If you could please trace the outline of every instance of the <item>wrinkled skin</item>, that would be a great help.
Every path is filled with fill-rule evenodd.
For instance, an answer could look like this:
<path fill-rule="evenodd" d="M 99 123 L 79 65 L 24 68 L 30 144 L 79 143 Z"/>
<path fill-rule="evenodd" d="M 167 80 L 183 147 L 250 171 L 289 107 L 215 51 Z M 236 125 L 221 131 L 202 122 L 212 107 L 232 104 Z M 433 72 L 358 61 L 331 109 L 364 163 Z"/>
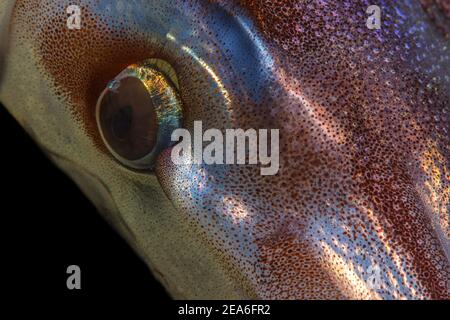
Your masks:
<path fill-rule="evenodd" d="M 449 218 L 450 6 L 448 1 L 379 1 L 383 22 L 381 30 L 366 29 L 368 1 L 282 0 L 203 1 L 199 0 L 82 1 L 82 30 L 67 30 L 65 8 L 74 1 L 0 0 L 0 100 L 57 166 L 69 174 L 100 211 L 128 241 L 174 298 L 363 299 L 448 299 L 449 245 L 448 222 Z M 95 124 L 95 103 L 104 86 L 127 65 L 151 58 L 161 58 L 171 63 L 178 75 L 184 110 L 184 127 L 191 130 L 195 119 L 210 128 L 280 128 L 280 170 L 276 176 L 260 176 L 256 166 L 173 165 L 168 149 L 160 154 L 154 171 L 135 172 L 116 162 L 104 147 Z M 380 277 L 372 284 L 377 269 Z"/>

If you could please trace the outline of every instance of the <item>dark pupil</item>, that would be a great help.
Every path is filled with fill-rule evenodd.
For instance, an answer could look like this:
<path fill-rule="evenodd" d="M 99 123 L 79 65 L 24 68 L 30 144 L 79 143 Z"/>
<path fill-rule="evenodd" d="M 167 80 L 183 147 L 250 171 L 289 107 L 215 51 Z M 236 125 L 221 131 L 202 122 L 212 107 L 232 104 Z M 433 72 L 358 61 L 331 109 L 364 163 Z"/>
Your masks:
<path fill-rule="evenodd" d="M 155 146 L 158 132 L 158 124 L 154 104 L 153 106 L 152 98 L 143 83 L 138 79 L 133 77 L 129 77 L 121 80 L 119 85 L 113 90 L 108 90 L 104 95 L 100 103 L 100 123 L 103 136 L 110 147 L 116 153 L 122 157 L 129 160 L 137 160 L 150 154 Z"/>
<path fill-rule="evenodd" d="M 120 140 L 125 140 L 129 134 L 132 126 L 132 115 L 133 111 L 131 106 L 125 106 L 118 110 L 114 115 L 112 119 L 112 131 L 116 138 Z"/>

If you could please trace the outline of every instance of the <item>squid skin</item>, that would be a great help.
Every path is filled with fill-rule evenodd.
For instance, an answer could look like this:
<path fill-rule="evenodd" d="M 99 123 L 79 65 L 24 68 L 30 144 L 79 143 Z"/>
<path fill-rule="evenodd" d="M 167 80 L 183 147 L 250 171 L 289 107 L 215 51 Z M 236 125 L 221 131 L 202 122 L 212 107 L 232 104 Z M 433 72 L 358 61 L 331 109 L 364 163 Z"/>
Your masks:
<path fill-rule="evenodd" d="M 450 3 L 445 0 L 376 1 L 381 9 L 381 29 L 366 28 L 368 1 L 284 0 L 174 1 L 80 1 L 82 24 L 80 31 L 66 28 L 68 0 L 0 0 L 0 100 L 55 164 L 71 176 L 109 222 L 121 233 L 174 298 L 249 299 L 449 299 L 449 251 L 450 137 Z M 194 120 L 202 120 L 204 128 L 280 129 L 280 171 L 274 176 L 260 176 L 258 167 L 237 165 L 173 165 L 168 148 L 159 157 L 154 171 L 134 172 L 114 160 L 103 145 L 95 123 L 95 104 L 102 90 L 125 66 L 154 57 L 168 61 L 177 72 L 184 109 L 184 126 L 192 132 Z"/>

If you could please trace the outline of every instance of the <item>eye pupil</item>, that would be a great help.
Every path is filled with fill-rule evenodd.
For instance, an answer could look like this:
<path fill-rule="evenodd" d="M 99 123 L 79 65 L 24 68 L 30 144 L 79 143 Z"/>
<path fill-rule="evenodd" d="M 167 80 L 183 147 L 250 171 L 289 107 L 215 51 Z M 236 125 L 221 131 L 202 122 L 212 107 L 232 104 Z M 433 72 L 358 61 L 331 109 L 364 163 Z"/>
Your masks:
<path fill-rule="evenodd" d="M 129 136 L 132 126 L 132 122 L 133 110 L 131 106 L 127 105 L 117 111 L 114 115 L 112 119 L 112 131 L 116 138 L 123 141 Z"/>
<path fill-rule="evenodd" d="M 132 77 L 126 77 L 119 82 L 116 86 L 106 90 L 100 103 L 99 116 L 99 123 L 104 137 L 111 149 L 121 157 L 128 160 L 135 160 L 143 157 L 151 152 L 155 145 L 158 128 L 158 124 L 153 102 L 152 98 L 143 84 L 139 79 Z"/>

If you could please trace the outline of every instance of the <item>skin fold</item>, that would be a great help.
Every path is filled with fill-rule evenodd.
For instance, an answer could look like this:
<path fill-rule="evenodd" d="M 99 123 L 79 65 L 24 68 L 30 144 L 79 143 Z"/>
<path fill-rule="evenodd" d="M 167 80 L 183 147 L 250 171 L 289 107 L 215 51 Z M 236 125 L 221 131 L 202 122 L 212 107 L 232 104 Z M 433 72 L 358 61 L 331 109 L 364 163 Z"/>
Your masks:
<path fill-rule="evenodd" d="M 254 0 L 217 1 L 195 0 L 152 0 L 132 1 L 0 0 L 0 100 L 54 163 L 68 174 L 148 265 L 174 298 L 247 299 L 449 299 L 449 254 L 450 38 L 450 4 L 446 1 L 402 0 L 398 1 Z M 113 158 L 102 142 L 95 121 L 95 104 L 105 85 L 127 66 L 153 57 L 169 62 L 177 73 L 183 109 L 183 127 L 193 131 L 193 121 L 202 119 L 204 128 L 280 129 L 280 169 L 276 176 L 261 176 L 259 167 L 248 165 L 173 165 L 169 148 L 160 153 L 154 170 L 131 171 Z M 78 3 L 82 12 L 81 30 L 68 30 L 66 7 Z M 366 9 L 374 3 L 381 7 L 382 29 L 368 30 Z"/>

